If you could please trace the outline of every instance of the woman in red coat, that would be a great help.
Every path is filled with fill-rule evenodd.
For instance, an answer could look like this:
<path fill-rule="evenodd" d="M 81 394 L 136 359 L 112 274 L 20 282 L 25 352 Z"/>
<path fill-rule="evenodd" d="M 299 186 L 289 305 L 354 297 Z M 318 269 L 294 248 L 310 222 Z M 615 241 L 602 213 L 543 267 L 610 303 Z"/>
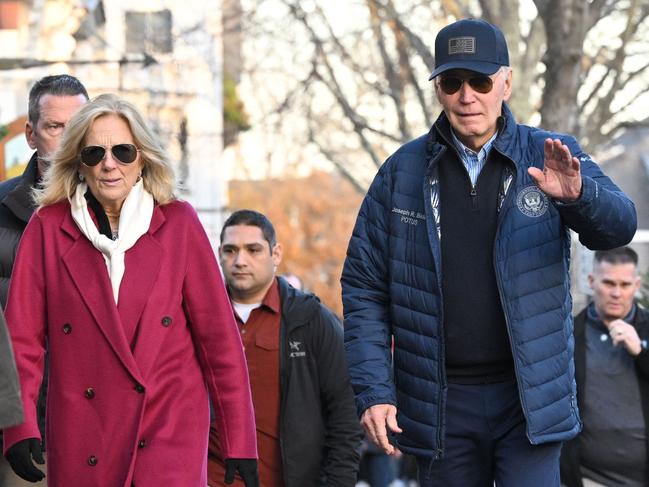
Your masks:
<path fill-rule="evenodd" d="M 257 486 L 255 426 L 245 359 L 229 302 L 210 243 L 191 205 L 175 200 L 173 172 L 165 154 L 135 107 L 113 95 L 101 95 L 85 105 L 70 121 L 36 198 L 40 207 L 29 222 L 21 241 L 13 272 L 6 313 L 19 373 L 25 422 L 4 431 L 4 452 L 15 471 L 26 480 L 37 481 L 44 476 L 31 461 L 41 453 L 36 407 L 46 348 L 50 359 L 46 430 L 48 441 L 48 486 L 53 487 L 205 487 L 209 420 L 208 389 L 229 460 L 228 478 L 238 471 L 249 486 Z"/>

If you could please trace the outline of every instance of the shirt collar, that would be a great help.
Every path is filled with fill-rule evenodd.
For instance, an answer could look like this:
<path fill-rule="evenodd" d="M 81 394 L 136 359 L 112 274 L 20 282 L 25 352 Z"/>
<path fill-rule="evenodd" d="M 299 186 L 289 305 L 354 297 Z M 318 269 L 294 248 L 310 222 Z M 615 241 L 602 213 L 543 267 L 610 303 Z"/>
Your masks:
<path fill-rule="evenodd" d="M 281 310 L 281 304 L 279 290 L 279 285 L 276 276 L 268 289 L 260 305 L 265 307 L 274 313 L 278 314 Z M 230 297 L 231 301 L 232 299 L 231 295 Z M 228 292 L 229 294 L 229 287 Z"/>
<path fill-rule="evenodd" d="M 588 320 L 606 328 L 603 322 L 599 316 L 596 309 L 594 302 L 591 302 L 587 308 L 587 316 Z M 629 312 L 623 320 L 628 323 L 632 323 L 635 319 L 636 305 L 634 302 Z"/>
<path fill-rule="evenodd" d="M 280 301 L 279 286 L 278 281 L 276 276 L 272 283 L 262 301 L 262 305 L 267 307 L 273 312 L 277 314 L 279 313 L 281 308 Z"/>
<path fill-rule="evenodd" d="M 457 137 L 452 127 L 451 128 L 451 133 L 453 141 L 457 149 L 463 158 L 466 157 L 477 157 L 479 161 L 483 161 L 487 156 L 498 134 L 497 130 L 492 137 L 484 144 L 480 151 L 476 152 L 469 148 L 464 145 Z"/>

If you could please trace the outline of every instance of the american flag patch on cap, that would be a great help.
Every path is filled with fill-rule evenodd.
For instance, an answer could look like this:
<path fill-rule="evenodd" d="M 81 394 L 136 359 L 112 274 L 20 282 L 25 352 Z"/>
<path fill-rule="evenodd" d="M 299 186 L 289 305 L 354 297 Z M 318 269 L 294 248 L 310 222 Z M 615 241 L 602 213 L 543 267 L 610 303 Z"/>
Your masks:
<path fill-rule="evenodd" d="M 449 55 L 460 54 L 475 54 L 475 37 L 456 37 L 454 38 L 450 38 L 448 42 L 449 51 Z"/>

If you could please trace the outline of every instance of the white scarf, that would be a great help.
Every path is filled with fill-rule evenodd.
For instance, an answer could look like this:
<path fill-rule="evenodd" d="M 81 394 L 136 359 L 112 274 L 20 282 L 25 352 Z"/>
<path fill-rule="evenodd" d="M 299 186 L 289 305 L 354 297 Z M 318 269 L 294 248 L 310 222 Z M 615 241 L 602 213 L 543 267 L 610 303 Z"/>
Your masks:
<path fill-rule="evenodd" d="M 102 254 L 106 262 L 115 302 L 118 303 L 119 289 L 125 270 L 124 255 L 150 227 L 154 204 L 153 196 L 143 188 L 142 180 L 139 180 L 133 187 L 125 199 L 119 217 L 118 237 L 115 241 L 100 233 L 90 215 L 85 197 L 87 186 L 85 182 L 78 183 L 74 196 L 70 199 L 72 217 L 81 231 L 88 239 Z"/>

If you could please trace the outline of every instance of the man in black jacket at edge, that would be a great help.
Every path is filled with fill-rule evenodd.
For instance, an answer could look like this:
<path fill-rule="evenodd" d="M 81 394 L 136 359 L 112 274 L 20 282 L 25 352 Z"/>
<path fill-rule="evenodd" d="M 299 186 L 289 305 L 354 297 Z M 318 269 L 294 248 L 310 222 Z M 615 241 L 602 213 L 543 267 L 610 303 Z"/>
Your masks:
<path fill-rule="evenodd" d="M 33 188 L 37 186 L 47 166 L 47 158 L 56 150 L 61 136 L 67 123 L 74 114 L 89 98 L 86 88 L 77 78 L 66 74 L 45 76 L 34 84 L 29 92 L 28 117 L 25 128 L 25 134 L 29 147 L 35 150 L 23 174 L 0 184 L 0 305 L 5 308 L 9 283 L 18 244 L 26 225 L 35 209 L 35 204 L 31 195 Z M 0 484 L 4 487 L 19 487 L 31 485 L 16 476 L 3 456 L 0 454 Z M 34 442 L 30 447 L 31 451 L 19 452 L 21 456 L 30 455 L 39 463 L 44 463 L 41 445 Z M 46 383 L 44 382 L 38 404 L 41 432 L 44 439 L 44 416 Z"/>
<path fill-rule="evenodd" d="M 647 347 L 649 336 L 649 311 L 639 306 L 633 298 L 642 283 L 637 268 L 638 256 L 629 246 L 607 251 L 596 251 L 592 272 L 589 276 L 589 284 L 593 291 L 593 302 L 580 312 L 574 322 L 575 348 L 575 371 L 578 403 L 583 422 L 583 430 L 581 434 L 563 446 L 561 461 L 562 482 L 568 487 L 609 487 L 614 486 L 643 487 L 649 484 L 649 354 Z"/>
<path fill-rule="evenodd" d="M 361 433 L 348 373 L 340 320 L 314 296 L 297 290 L 275 274 L 283 253 L 271 222 L 262 214 L 249 210 L 241 210 L 232 214 L 226 221 L 221 232 L 220 261 L 241 334 L 247 360 L 257 428 L 260 484 L 266 487 L 317 487 L 323 485 L 330 487 L 354 487 L 357 477 Z M 211 432 L 208 470 L 209 486 L 220 486 L 223 478 L 223 462 L 220 456 L 218 432 L 213 428 Z M 238 478 L 234 485 L 242 485 Z"/>

